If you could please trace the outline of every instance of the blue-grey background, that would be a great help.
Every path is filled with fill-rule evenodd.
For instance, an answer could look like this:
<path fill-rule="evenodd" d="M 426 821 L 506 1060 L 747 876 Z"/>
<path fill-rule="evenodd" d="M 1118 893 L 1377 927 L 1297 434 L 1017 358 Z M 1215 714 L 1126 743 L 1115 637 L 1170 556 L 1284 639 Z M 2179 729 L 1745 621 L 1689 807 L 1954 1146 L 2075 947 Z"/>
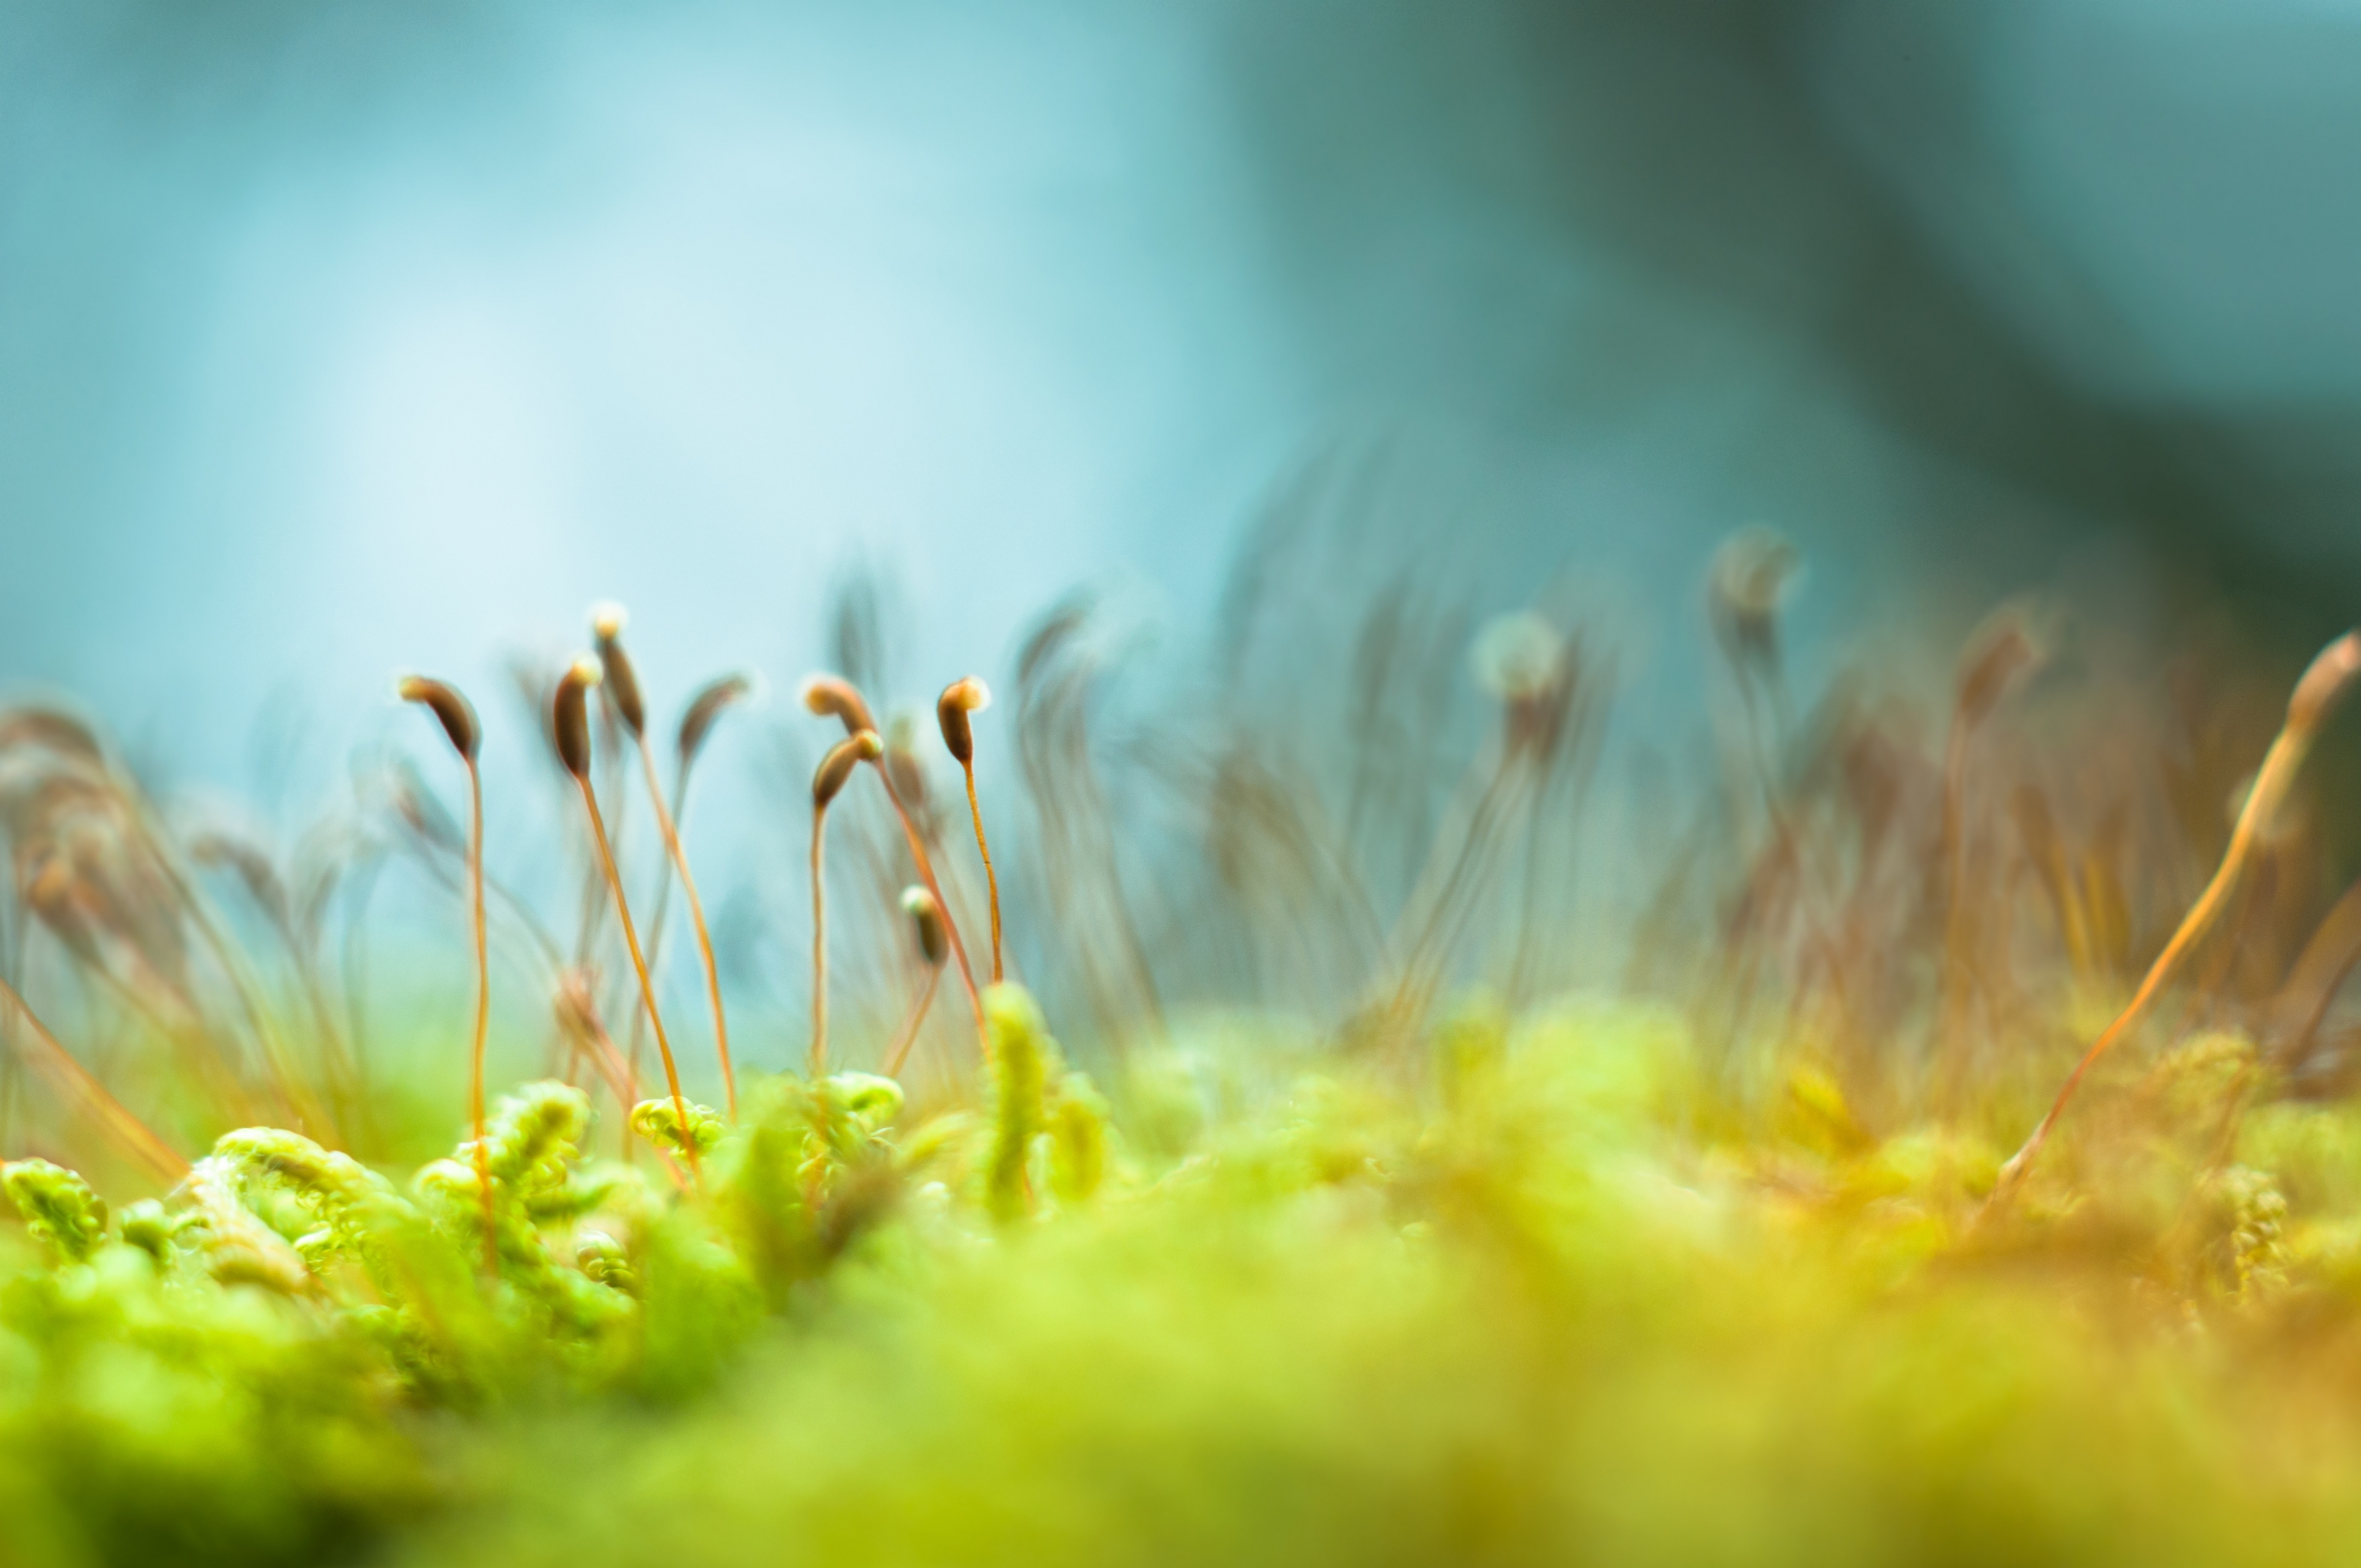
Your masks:
<path fill-rule="evenodd" d="M 2337 0 L 1581 0 L 1437 5 L 1390 0 L 438 1 L 0 0 L 0 679 L 72 691 L 156 771 L 266 796 L 315 790 L 356 742 L 410 730 L 384 696 L 397 668 L 454 674 L 497 709 L 495 755 L 525 740 L 499 696 L 506 651 L 574 641 L 588 600 L 622 598 L 660 698 L 726 665 L 758 665 L 781 687 L 821 657 L 829 584 L 862 559 L 898 581 L 914 693 L 970 667 L 999 674 L 1027 618 L 1075 581 L 1106 582 L 1179 660 L 1202 645 L 1238 540 L 1302 495 L 1379 572 L 1415 558 L 1500 604 L 1571 563 L 1630 644 L 1636 681 L 1688 682 L 1700 563 L 1732 527 L 1768 521 L 1802 541 L 1815 564 L 1800 621 L 1807 650 L 1894 616 L 1961 626 L 1997 592 L 2064 576 L 2165 608 L 2219 592 L 2268 637 L 2300 646 L 2350 619 L 2361 579 L 2356 397 L 2361 390 L 2361 6 Z M 1358 588 L 1342 578 L 1293 585 L 1308 606 Z"/>

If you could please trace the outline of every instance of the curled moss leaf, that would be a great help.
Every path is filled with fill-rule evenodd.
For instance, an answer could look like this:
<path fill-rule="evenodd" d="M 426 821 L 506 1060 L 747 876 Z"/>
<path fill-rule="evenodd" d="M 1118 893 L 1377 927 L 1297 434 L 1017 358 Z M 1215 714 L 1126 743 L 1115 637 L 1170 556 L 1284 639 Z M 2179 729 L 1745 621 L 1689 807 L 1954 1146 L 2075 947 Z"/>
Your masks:
<path fill-rule="evenodd" d="M 252 1127 L 230 1132 L 216 1141 L 211 1157 L 220 1168 L 270 1177 L 308 1194 L 346 1201 L 390 1189 L 383 1179 L 342 1153 L 329 1151 L 302 1135 L 278 1128 Z"/>
<path fill-rule="evenodd" d="M 848 1071 L 832 1075 L 827 1081 L 831 1094 L 864 1132 L 873 1135 L 893 1124 L 905 1105 L 905 1093 L 900 1084 L 893 1079 L 866 1073 Z"/>
<path fill-rule="evenodd" d="M 196 1247 L 208 1271 L 222 1284 L 251 1283 L 287 1295 L 308 1294 L 315 1286 L 310 1265 L 290 1242 L 247 1206 L 240 1197 L 240 1171 L 236 1162 L 210 1157 L 196 1163 L 181 1188 L 192 1205 L 192 1214 L 177 1234 Z"/>
<path fill-rule="evenodd" d="M 1071 1204 L 1088 1201 L 1103 1185 L 1108 1164 L 1106 1121 L 1108 1108 L 1084 1074 L 1068 1072 L 1061 1080 L 1049 1116 L 1051 1185 L 1060 1201 Z"/>
<path fill-rule="evenodd" d="M 635 1298 L 640 1292 L 640 1282 L 627 1249 L 621 1242 L 602 1231 L 585 1231 L 575 1239 L 575 1255 L 577 1266 L 586 1277 L 595 1283 Z"/>
<path fill-rule="evenodd" d="M 564 1083 L 537 1081 L 501 1100 L 488 1119 L 483 1148 L 492 1181 L 489 1206 L 493 1254 L 509 1310 L 569 1356 L 591 1354 L 631 1312 L 629 1300 L 581 1266 L 579 1248 L 569 1245 L 564 1231 L 583 1215 L 612 1208 L 637 1224 L 653 1203 L 638 1173 L 607 1161 L 577 1170 L 574 1163 L 590 1118 L 587 1095 Z M 460 1240 L 470 1257 L 482 1248 L 487 1207 L 473 1142 L 419 1170 L 412 1185 L 446 1235 Z"/>
<path fill-rule="evenodd" d="M 644 1101 L 634 1106 L 629 1122 L 634 1133 L 664 1148 L 681 1156 L 699 1155 L 717 1146 L 726 1127 L 719 1114 L 708 1107 L 693 1102 L 686 1104 L 687 1122 L 685 1127 L 680 1113 L 669 1098 Z"/>
<path fill-rule="evenodd" d="M 365 1256 L 375 1234 L 406 1208 L 387 1179 L 343 1153 L 327 1149 L 302 1135 L 281 1129 L 260 1127 L 236 1130 L 217 1140 L 208 1164 L 229 1179 L 247 1208 L 290 1242 L 315 1273 L 331 1255 L 340 1251 Z"/>
<path fill-rule="evenodd" d="M 475 1169 L 462 1159 L 454 1157 L 431 1161 L 414 1173 L 412 1181 L 412 1190 L 422 1199 L 447 1203 L 474 1202 L 478 1201 L 480 1181 Z"/>
<path fill-rule="evenodd" d="M 173 1225 L 162 1204 L 155 1199 L 137 1201 L 125 1208 L 119 1220 L 119 1232 L 123 1241 L 147 1254 L 159 1266 L 169 1266 L 172 1255 Z"/>
<path fill-rule="evenodd" d="M 575 1156 L 589 1123 L 589 1102 L 583 1091 L 560 1081 L 540 1081 L 527 1084 L 500 1101 L 489 1115 L 486 1132 L 489 1168 L 494 1179 L 522 1193 L 562 1184 L 566 1179 L 566 1165 Z M 458 1157 L 472 1166 L 472 1147 L 464 1146 Z"/>
<path fill-rule="evenodd" d="M 593 1162 L 568 1171 L 563 1182 L 525 1195 L 524 1209 L 537 1225 L 561 1224 L 605 1211 L 639 1223 L 654 1213 L 657 1201 L 643 1171 L 614 1160 Z"/>
<path fill-rule="evenodd" d="M 2263 1299 L 2286 1285 L 2289 1254 L 2282 1239 L 2288 1216 L 2288 1203 L 2268 1173 L 2242 1166 L 2232 1166 L 2215 1179 L 2215 1196 L 2225 1225 L 2229 1278 L 2237 1299 L 2247 1302 Z"/>
<path fill-rule="evenodd" d="M 985 1207 L 994 1221 L 1006 1225 L 1029 1213 L 1031 1198 L 1027 1171 L 1034 1140 L 1043 1129 L 1045 1115 L 1044 1091 L 1057 1048 L 1033 1000 L 1024 988 L 1001 982 L 984 992 L 984 1008 L 994 1048 L 995 1091 L 993 1139 L 984 1174 Z"/>
<path fill-rule="evenodd" d="M 35 1157 L 0 1166 L 0 1183 L 31 1234 L 50 1245 L 62 1255 L 76 1262 L 87 1261 L 107 1236 L 108 1207 L 78 1174 Z"/>

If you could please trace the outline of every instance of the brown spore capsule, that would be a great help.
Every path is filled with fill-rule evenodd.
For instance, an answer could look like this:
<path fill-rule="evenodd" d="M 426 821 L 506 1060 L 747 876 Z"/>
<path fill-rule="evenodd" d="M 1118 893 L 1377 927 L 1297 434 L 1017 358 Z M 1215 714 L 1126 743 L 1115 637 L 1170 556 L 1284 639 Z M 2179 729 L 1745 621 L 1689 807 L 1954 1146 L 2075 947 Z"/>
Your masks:
<path fill-rule="evenodd" d="M 1957 710 L 1961 723 L 1978 725 L 1989 715 L 2014 684 L 2038 666 L 2045 656 L 2043 648 L 2025 613 L 2013 607 L 1993 617 L 1971 638 L 1960 659 L 1956 692 Z"/>
<path fill-rule="evenodd" d="M 0 752 L 23 747 L 38 749 L 101 769 L 104 766 L 104 751 L 96 734 L 82 720 L 54 708 L 30 705 L 0 711 Z"/>
<path fill-rule="evenodd" d="M 2290 731 L 2308 738 L 2316 732 L 2361 669 L 2361 630 L 2350 631 L 2328 645 L 2312 661 L 2290 696 L 2286 726 Z"/>
<path fill-rule="evenodd" d="M 799 695 L 804 707 L 817 716 L 837 718 L 842 722 L 849 735 L 877 729 L 870 709 L 858 689 L 840 676 L 824 674 L 809 676 L 804 683 Z"/>
<path fill-rule="evenodd" d="M 590 733 L 588 720 L 586 696 L 589 688 L 598 685 L 602 677 L 602 667 L 597 659 L 587 655 L 575 661 L 558 682 L 552 705 L 552 738 L 561 763 L 576 779 L 587 781 L 590 766 Z"/>
<path fill-rule="evenodd" d="M 964 766 L 971 764 L 974 754 L 971 715 L 990 706 L 990 690 L 981 679 L 972 674 L 952 683 L 945 688 L 938 701 L 938 718 L 944 741 L 951 755 Z"/>
<path fill-rule="evenodd" d="M 424 706 L 438 721 L 456 752 L 470 763 L 478 759 L 481 731 L 471 704 L 456 687 L 445 682 L 412 674 L 400 680 L 396 690 L 401 700 Z"/>
<path fill-rule="evenodd" d="M 842 789 L 855 768 L 862 762 L 874 760 L 883 754 L 883 742 L 873 729 L 862 729 L 835 745 L 823 758 L 815 772 L 812 786 L 813 800 L 816 807 L 824 809 Z"/>
<path fill-rule="evenodd" d="M 2022 1146 L 2001 1168 L 1987 1209 L 2004 1203 L 2041 1148 L 2092 1065 L 2135 1028 L 2158 997 L 2166 992 L 2197 946 L 2216 926 L 2262 846 L 2276 838 L 2275 823 L 2286 805 L 2296 775 L 2328 713 L 2361 669 L 2361 631 L 2348 631 L 2317 654 L 2292 691 L 2285 724 L 2266 752 L 2250 784 L 2240 790 L 2230 840 L 2213 875 L 2121 1011 L 2099 1035 L 2066 1079 L 2048 1111 Z"/>
<path fill-rule="evenodd" d="M 697 693 L 685 712 L 677 732 L 676 751 L 683 764 L 693 762 L 722 713 L 752 694 L 752 681 L 745 675 L 733 674 L 713 680 Z"/>
<path fill-rule="evenodd" d="M 910 917 L 921 952 L 929 966 L 939 969 L 947 961 L 950 951 L 949 937 L 940 906 L 924 886 L 913 885 L 903 890 L 900 902 L 905 911 Z"/>
<path fill-rule="evenodd" d="M 1777 619 L 1803 562 L 1800 552 L 1789 541 L 1767 527 L 1753 525 L 1741 531 L 1718 549 L 1709 568 L 1708 604 L 1714 625 L 1731 658 L 1775 663 L 1777 656 Z"/>
<path fill-rule="evenodd" d="M 595 652 L 602 669 L 606 691 L 619 716 L 635 738 L 644 730 L 645 705 L 635 671 L 619 639 L 628 616 L 620 605 L 606 602 L 592 608 L 592 624 Z"/>

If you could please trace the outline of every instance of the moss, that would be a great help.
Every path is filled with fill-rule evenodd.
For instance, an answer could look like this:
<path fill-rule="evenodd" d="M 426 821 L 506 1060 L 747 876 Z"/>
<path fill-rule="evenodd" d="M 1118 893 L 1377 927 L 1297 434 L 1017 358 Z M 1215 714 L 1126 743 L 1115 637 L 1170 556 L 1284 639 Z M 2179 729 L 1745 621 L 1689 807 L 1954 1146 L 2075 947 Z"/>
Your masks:
<path fill-rule="evenodd" d="M 38 1157 L 0 1165 L 0 1184 L 31 1234 L 52 1246 L 61 1257 L 77 1262 L 87 1261 L 107 1234 L 108 1207 L 78 1175 Z"/>
<path fill-rule="evenodd" d="M 1147 1055 L 1110 1097 L 1070 1069 L 1024 992 L 995 989 L 992 1109 L 917 1122 L 893 1086 L 863 1076 L 749 1078 L 736 1124 L 713 1123 L 693 1191 L 582 1154 L 596 1131 L 577 1091 L 533 1084 L 500 1103 L 489 1129 L 497 1263 L 488 1275 L 472 1146 L 399 1183 L 293 1134 L 252 1128 L 225 1136 L 169 1201 L 133 1204 L 112 1233 L 97 1195 L 56 1166 L 8 1168 L 26 1236 L 0 1243 L 0 1539 L 7 1562 L 550 1563 L 1290 1562 L 1965 1563 L 2331 1563 L 2361 1543 L 2361 1242 L 2342 1112 L 2268 1107 L 2220 1166 L 2221 1110 L 2180 1087 L 2238 1054 L 2180 1059 L 2111 1102 L 2073 1152 L 2080 1199 L 1987 1217 L 1996 1151 L 1948 1124 L 1872 1134 L 1828 1075 L 1803 1075 L 1750 1139 L 1679 1030 L 1660 1014 L 1603 1008 L 1514 1019 L 1487 1005 L 1455 1014 L 1417 1059 L 1234 1066 L 1237 1021 Z M 1113 1103 L 1157 1103 L 1182 1058 L 1228 1085 L 1178 1147 L 1137 1158 Z"/>

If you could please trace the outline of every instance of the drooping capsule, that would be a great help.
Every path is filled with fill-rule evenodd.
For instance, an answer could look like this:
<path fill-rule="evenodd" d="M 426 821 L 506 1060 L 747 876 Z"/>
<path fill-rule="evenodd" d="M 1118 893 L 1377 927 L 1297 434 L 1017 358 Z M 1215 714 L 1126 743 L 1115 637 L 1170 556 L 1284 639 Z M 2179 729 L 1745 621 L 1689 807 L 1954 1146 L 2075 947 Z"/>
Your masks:
<path fill-rule="evenodd" d="M 835 745 L 822 759 L 815 772 L 812 785 L 814 807 L 824 810 L 843 787 L 856 767 L 862 762 L 873 761 L 883 754 L 883 743 L 874 729 L 862 729 Z"/>
<path fill-rule="evenodd" d="M 1956 691 L 1956 706 L 1960 722 L 1971 727 L 1982 723 L 2011 686 L 2041 664 L 2046 652 L 2024 609 L 2013 605 L 1995 615 L 1971 637 L 1961 655 Z"/>
<path fill-rule="evenodd" d="M 949 938 L 940 905 L 924 886 L 911 885 L 903 890 L 900 901 L 904 910 L 910 916 L 921 953 L 929 966 L 939 970 L 950 954 Z"/>
<path fill-rule="evenodd" d="M 953 682 L 946 687 L 938 701 L 938 720 L 948 751 L 963 767 L 972 763 L 973 743 L 971 715 L 990 706 L 990 690 L 981 679 L 972 674 Z"/>
<path fill-rule="evenodd" d="M 1755 525 L 1740 531 L 1717 550 L 1709 571 L 1708 609 L 1716 630 L 1730 658 L 1742 665 L 1758 663 L 1765 670 L 1775 671 L 1778 662 L 1778 617 L 1802 565 L 1802 554 L 1792 543 L 1770 528 Z"/>
<path fill-rule="evenodd" d="M 586 655 L 574 661 L 558 682 L 553 699 L 551 734 L 561 764 L 577 780 L 588 782 L 591 758 L 590 734 L 587 712 L 587 692 L 602 680 L 602 668 L 597 658 Z"/>
<path fill-rule="evenodd" d="M 478 760 L 481 729 L 471 704 L 456 687 L 445 682 L 415 674 L 401 678 L 396 690 L 401 700 L 425 707 L 437 720 L 458 754 L 470 763 Z"/>
<path fill-rule="evenodd" d="M 644 730 L 646 714 L 644 701 L 633 665 L 620 642 L 620 634 L 627 620 L 627 613 L 620 605 L 608 600 L 593 607 L 591 614 L 595 652 L 601 667 L 606 690 L 618 714 L 635 739 Z"/>
<path fill-rule="evenodd" d="M 840 676 L 820 673 L 806 678 L 798 695 L 805 708 L 818 716 L 837 718 L 842 722 L 849 735 L 877 728 L 867 703 L 856 687 Z"/>
<path fill-rule="evenodd" d="M 701 688 L 690 701 L 680 722 L 676 741 L 677 756 L 684 766 L 693 762 L 722 712 L 752 695 L 752 683 L 746 675 L 734 674 L 719 677 Z"/>
<path fill-rule="evenodd" d="M 2345 633 L 2324 648 L 2311 663 L 2291 694 L 2287 718 L 2287 729 L 2307 738 L 2315 733 L 2361 669 L 2361 630 Z"/>

